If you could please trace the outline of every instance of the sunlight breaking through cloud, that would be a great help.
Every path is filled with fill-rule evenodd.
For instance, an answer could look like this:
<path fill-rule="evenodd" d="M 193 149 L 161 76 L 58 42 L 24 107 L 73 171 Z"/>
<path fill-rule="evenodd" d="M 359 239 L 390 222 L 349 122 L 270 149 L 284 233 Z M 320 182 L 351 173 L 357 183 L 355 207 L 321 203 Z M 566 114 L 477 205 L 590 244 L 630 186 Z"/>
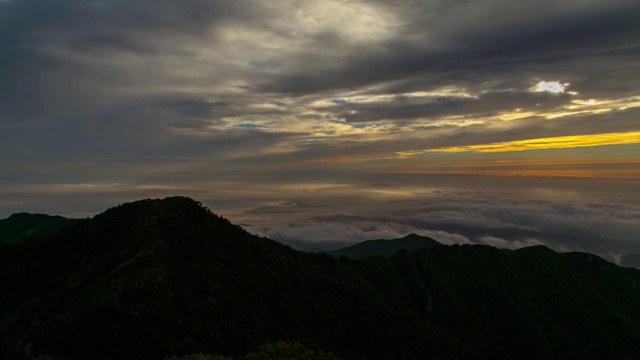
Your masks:
<path fill-rule="evenodd" d="M 494 152 L 505 152 L 568 148 L 601 146 L 612 145 L 633 144 L 640 143 L 640 132 L 631 132 L 629 133 L 617 133 L 567 136 L 551 137 L 496 143 L 462 146 L 401 152 L 396 153 L 402 158 L 432 152 L 448 153 L 471 152 L 485 153 Z"/>
<path fill-rule="evenodd" d="M 640 111 L 638 44 L 640 29 L 638 0 L 438 1 L 325 0 L 239 1 L 202 0 L 18 1 L 0 0 L 0 46 L 0 153 L 0 217 L 19 211 L 67 213 L 98 211 L 115 202 L 181 194 L 209 201 L 211 208 L 230 215 L 257 202 L 290 199 L 298 203 L 329 199 L 331 204 L 354 201 L 354 193 L 362 193 L 360 198 L 398 200 L 409 195 L 396 192 L 402 183 L 419 184 L 445 179 L 463 189 L 476 190 L 481 182 L 511 184 L 517 177 L 531 180 L 512 193 L 536 193 L 549 179 L 571 178 L 571 191 L 579 180 L 595 184 L 597 191 L 615 191 L 615 202 L 638 204 L 637 190 Z M 619 179 L 627 179 L 633 190 L 620 190 Z M 383 179 L 390 192 L 373 191 Z M 592 197 L 591 189 L 574 195 L 581 199 Z M 562 193 L 554 198 L 573 199 L 573 194 Z"/>
<path fill-rule="evenodd" d="M 541 81 L 531 88 L 535 92 L 543 92 L 560 93 L 564 93 L 566 88 L 571 84 L 567 83 L 561 83 L 557 81 Z"/>

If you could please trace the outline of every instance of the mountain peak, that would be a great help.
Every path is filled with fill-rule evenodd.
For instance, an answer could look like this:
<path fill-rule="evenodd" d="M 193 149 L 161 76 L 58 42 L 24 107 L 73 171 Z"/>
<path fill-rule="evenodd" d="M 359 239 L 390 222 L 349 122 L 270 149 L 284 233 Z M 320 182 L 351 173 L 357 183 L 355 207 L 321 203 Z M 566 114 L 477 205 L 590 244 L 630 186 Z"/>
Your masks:
<path fill-rule="evenodd" d="M 145 225 L 150 225 L 152 221 L 155 225 L 162 226 L 164 222 L 182 222 L 186 223 L 215 220 L 229 223 L 227 220 L 213 213 L 199 202 L 187 197 L 179 196 L 174 196 L 161 199 L 145 199 L 123 204 L 110 208 L 104 212 L 95 216 L 94 219 L 98 221 L 108 221 L 111 219 L 116 219 L 129 226 L 142 221 Z"/>
<path fill-rule="evenodd" d="M 519 253 L 534 254 L 555 254 L 556 252 L 552 249 L 544 245 L 535 245 L 514 250 Z"/>
<path fill-rule="evenodd" d="M 404 250 L 411 251 L 421 249 L 426 249 L 441 244 L 435 240 L 428 237 L 412 233 L 402 238 L 394 239 L 390 239 L 369 240 L 362 242 L 340 249 L 328 252 L 336 257 L 345 256 L 356 258 L 364 258 L 374 256 L 390 256 L 400 250 Z"/>
<path fill-rule="evenodd" d="M 206 209 L 208 213 L 210 211 L 199 202 L 188 197 L 180 196 L 173 196 L 160 199 L 144 199 L 126 203 L 110 208 L 100 215 L 109 213 L 127 211 L 135 209 L 136 210 L 161 212 L 175 210 L 182 210 L 189 209 L 193 210 L 200 209 Z"/>
<path fill-rule="evenodd" d="M 94 230 L 102 236 L 113 240 L 122 239 L 123 233 L 131 241 L 153 243 L 161 242 L 186 244 L 187 243 L 204 242 L 210 232 L 224 233 L 237 232 L 239 236 L 246 233 L 241 227 L 234 225 L 228 220 L 215 214 L 199 202 L 185 196 L 175 196 L 161 199 L 147 199 L 119 205 L 95 216 L 91 223 Z"/>
<path fill-rule="evenodd" d="M 68 219 L 61 216 L 54 216 L 42 214 L 32 214 L 24 212 L 12 214 L 10 217 L 0 220 L 0 242 L 13 243 L 22 242 L 30 238 L 40 237 L 54 235 L 64 228 L 78 221 L 77 219 Z"/>
<path fill-rule="evenodd" d="M 413 239 L 431 239 L 428 237 L 424 236 L 413 233 L 411 233 L 401 238 L 404 239 L 408 239 L 406 240 Z"/>
<path fill-rule="evenodd" d="M 556 253 L 542 246 L 513 251 L 487 246 L 437 246 L 437 241 L 413 233 L 396 240 L 370 240 L 351 247 L 349 257 L 379 256 L 365 261 L 334 259 L 327 255 L 301 253 L 276 242 L 249 234 L 186 196 L 126 203 L 65 228 L 62 232 L 15 245 L 0 244 L 0 359 L 159 359 L 199 352 L 232 355 L 246 353 L 260 343 L 284 340 L 320 345 L 345 359 L 434 358 L 516 358 L 526 352 L 530 358 L 566 358 L 599 359 L 605 354 L 612 358 L 635 358 L 640 340 L 640 271 L 616 267 L 594 256 L 581 253 Z M 391 256 L 400 247 L 408 251 L 399 256 Z M 432 246 L 430 251 L 411 251 Z"/>

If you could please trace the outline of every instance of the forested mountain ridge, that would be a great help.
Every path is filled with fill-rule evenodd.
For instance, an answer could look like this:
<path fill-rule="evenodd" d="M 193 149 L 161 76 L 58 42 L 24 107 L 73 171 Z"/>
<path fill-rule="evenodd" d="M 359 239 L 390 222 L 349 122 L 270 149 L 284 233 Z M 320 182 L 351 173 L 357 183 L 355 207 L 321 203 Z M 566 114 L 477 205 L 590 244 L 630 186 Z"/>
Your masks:
<path fill-rule="evenodd" d="M 236 356 L 253 351 L 258 345 L 282 340 L 301 343 L 313 349 L 329 350 L 343 359 L 446 359 L 599 358 L 637 359 L 640 348 L 640 270 L 620 268 L 593 255 L 581 253 L 560 254 L 542 247 L 510 251 L 484 246 L 436 246 L 427 250 L 401 251 L 388 258 L 377 257 L 360 260 L 302 253 L 268 239 L 253 236 L 188 198 L 177 197 L 160 200 L 144 200 L 115 207 L 92 218 L 67 226 L 57 235 L 16 244 L 0 243 L 0 359 L 154 359 L 199 352 Z"/>
<path fill-rule="evenodd" d="M 33 237 L 40 237 L 57 234 L 61 230 L 66 227 L 77 222 L 77 219 L 70 219 L 59 216 L 53 216 L 42 214 L 16 213 L 5 219 L 0 219 L 0 242 L 12 243 L 21 242 Z"/>
<path fill-rule="evenodd" d="M 415 234 L 410 234 L 402 238 L 394 239 L 387 239 L 369 240 L 335 250 L 327 251 L 327 253 L 336 257 L 346 256 L 356 259 L 361 259 L 373 256 L 390 256 L 400 250 L 404 250 L 411 251 L 421 249 L 427 249 L 441 244 L 435 240 L 428 237 L 422 236 Z"/>

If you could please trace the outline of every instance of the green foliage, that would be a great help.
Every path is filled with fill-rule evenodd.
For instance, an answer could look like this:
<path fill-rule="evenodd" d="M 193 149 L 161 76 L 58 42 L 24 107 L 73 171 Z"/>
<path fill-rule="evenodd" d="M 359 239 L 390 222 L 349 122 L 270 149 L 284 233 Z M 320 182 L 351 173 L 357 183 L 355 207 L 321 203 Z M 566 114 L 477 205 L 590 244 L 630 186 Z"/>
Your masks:
<path fill-rule="evenodd" d="M 306 347 L 298 342 L 293 343 L 281 341 L 273 343 L 264 344 L 259 347 L 259 349 L 245 356 L 244 360 L 339 360 L 339 358 L 329 352 L 320 351 L 316 352 Z M 233 358 L 220 355 L 215 355 L 205 354 L 201 353 L 186 355 L 182 357 L 172 356 L 164 360 L 233 360 Z"/>
<path fill-rule="evenodd" d="M 387 240 L 383 239 L 377 240 L 369 240 L 340 249 L 327 252 L 329 254 L 336 257 L 345 256 L 356 259 L 363 259 L 368 257 L 379 256 L 388 257 L 401 250 L 411 251 L 421 249 L 427 249 L 441 244 L 435 240 L 430 238 L 414 234 L 410 234 L 402 238 Z"/>
<path fill-rule="evenodd" d="M 299 252 L 270 240 L 253 236 L 190 199 L 177 197 L 160 200 L 146 200 L 119 206 L 63 229 L 58 235 L 19 243 L 0 243 L 0 359 L 21 360 L 41 358 L 73 360 L 162 359 L 175 354 L 220 354 L 238 359 L 256 349 L 259 344 L 272 343 L 247 356 L 247 360 L 268 356 L 314 356 L 321 359 L 336 358 L 331 354 L 309 350 L 320 348 L 344 359 L 511 359 L 515 358 L 584 359 L 636 359 L 640 349 L 640 270 L 618 267 L 590 254 L 575 253 L 559 254 L 543 247 L 512 251 L 483 246 L 435 246 L 426 250 L 400 251 L 387 258 L 375 257 L 359 260 Z"/>
<path fill-rule="evenodd" d="M 257 351 L 247 355 L 244 359 L 249 360 L 340 360 L 331 353 L 326 353 L 322 351 L 317 352 L 317 353 L 297 342 L 295 343 L 290 343 L 281 341 L 275 343 L 262 345 Z"/>
<path fill-rule="evenodd" d="M 186 355 L 182 357 L 173 356 L 168 358 L 165 358 L 165 360 L 232 360 L 232 358 L 225 357 L 220 355 L 213 355 L 198 353 L 196 354 Z"/>
<path fill-rule="evenodd" d="M 69 219 L 59 216 L 52 216 L 40 214 L 17 213 L 12 215 L 8 218 L 0 220 L 0 243 L 19 243 L 32 238 L 56 235 L 62 229 L 79 221 L 76 219 Z"/>

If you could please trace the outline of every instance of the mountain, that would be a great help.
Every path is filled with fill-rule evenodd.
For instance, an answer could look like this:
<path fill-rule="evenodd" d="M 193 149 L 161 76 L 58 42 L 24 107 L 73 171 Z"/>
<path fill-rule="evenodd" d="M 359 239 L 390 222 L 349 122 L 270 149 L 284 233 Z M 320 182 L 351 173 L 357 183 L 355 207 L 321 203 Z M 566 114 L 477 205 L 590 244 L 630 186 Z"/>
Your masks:
<path fill-rule="evenodd" d="M 389 240 L 385 239 L 373 240 L 369 240 L 336 250 L 326 252 L 335 257 L 347 256 L 356 259 L 360 259 L 375 256 L 381 256 L 385 257 L 390 256 L 398 251 L 403 250 L 411 251 L 419 249 L 427 249 L 441 244 L 435 240 L 427 237 L 414 234 L 410 234 L 402 238 Z"/>
<path fill-rule="evenodd" d="M 199 352 L 239 357 L 266 343 L 298 342 L 311 349 L 329 351 L 344 359 L 602 359 L 638 359 L 640 343 L 640 271 L 613 265 L 594 255 L 582 253 L 558 253 L 543 247 L 511 251 L 485 246 L 439 246 L 413 251 L 400 250 L 391 256 L 360 259 L 299 252 L 269 239 L 253 236 L 189 198 L 176 197 L 159 200 L 145 200 L 114 207 L 90 219 L 79 220 L 56 235 L 20 243 L 0 243 L 0 359 L 157 359 Z"/>
<path fill-rule="evenodd" d="M 160 200 L 146 200 L 122 205 L 66 228 L 63 236 L 19 244 L 1 244 L 0 255 L 0 359 L 28 359 L 45 356 L 63 359 L 162 359 L 168 355 L 204 352 L 238 355 L 247 353 L 263 343 L 281 340 L 299 341 L 317 349 L 337 350 L 346 359 L 372 351 L 388 358 L 396 345 L 410 351 L 413 337 L 406 338 L 399 325 L 425 341 L 431 350 L 439 347 L 433 342 L 442 337 L 425 324 L 415 322 L 411 311 L 372 287 L 347 264 L 322 254 L 304 254 L 270 240 L 253 236 L 190 199 L 177 197 Z"/>
<path fill-rule="evenodd" d="M 17 242 L 21 242 L 33 237 L 40 237 L 57 234 L 62 229 L 76 222 L 76 219 L 69 219 L 59 216 L 52 216 L 41 214 L 18 213 L 12 215 L 8 218 L 0 220 L 0 242 L 12 243 Z"/>

